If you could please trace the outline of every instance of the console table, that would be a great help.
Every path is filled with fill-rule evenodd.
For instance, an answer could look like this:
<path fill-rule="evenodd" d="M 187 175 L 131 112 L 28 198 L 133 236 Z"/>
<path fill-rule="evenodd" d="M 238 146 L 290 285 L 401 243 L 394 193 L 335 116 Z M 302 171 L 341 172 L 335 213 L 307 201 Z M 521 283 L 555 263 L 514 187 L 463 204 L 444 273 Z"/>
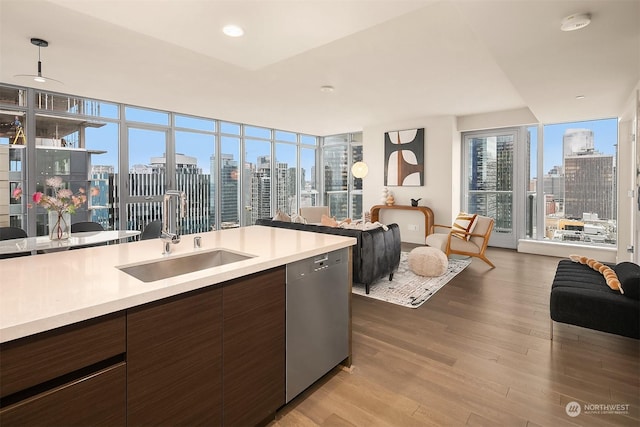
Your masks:
<path fill-rule="evenodd" d="M 371 218 L 371 222 L 375 222 L 379 220 L 379 211 L 382 209 L 403 210 L 412 211 L 418 211 L 423 213 L 425 218 L 425 237 L 431 233 L 433 226 L 434 222 L 433 217 L 434 219 L 433 213 L 431 209 L 425 206 L 392 205 L 374 205 L 370 210 Z"/>

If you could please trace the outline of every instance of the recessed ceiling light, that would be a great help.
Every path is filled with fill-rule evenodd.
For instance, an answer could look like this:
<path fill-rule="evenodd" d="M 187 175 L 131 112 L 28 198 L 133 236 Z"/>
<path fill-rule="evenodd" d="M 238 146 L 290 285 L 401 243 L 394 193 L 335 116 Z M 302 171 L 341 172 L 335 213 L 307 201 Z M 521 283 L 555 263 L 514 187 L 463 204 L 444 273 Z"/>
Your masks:
<path fill-rule="evenodd" d="M 566 17 L 562 20 L 560 29 L 563 31 L 572 31 L 580 29 L 586 27 L 591 21 L 591 15 L 588 13 L 583 13 L 579 14 L 573 14 Z"/>
<path fill-rule="evenodd" d="M 236 25 L 228 25 L 224 26 L 222 30 L 224 34 L 230 37 L 240 37 L 244 35 L 244 30 L 240 27 Z"/>
<path fill-rule="evenodd" d="M 325 86 L 321 86 L 320 89 L 321 92 L 329 93 L 334 92 L 335 88 L 333 86 L 329 85 L 323 85 Z"/>
<path fill-rule="evenodd" d="M 577 95 L 576 98 L 578 100 L 584 99 L 586 97 L 583 95 Z"/>

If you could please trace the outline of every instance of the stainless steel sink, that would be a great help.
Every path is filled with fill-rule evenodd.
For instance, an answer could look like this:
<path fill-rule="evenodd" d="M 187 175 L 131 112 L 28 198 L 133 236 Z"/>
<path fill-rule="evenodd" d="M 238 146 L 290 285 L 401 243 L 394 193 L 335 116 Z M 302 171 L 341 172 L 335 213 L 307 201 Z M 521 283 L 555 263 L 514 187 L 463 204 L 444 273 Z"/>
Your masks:
<path fill-rule="evenodd" d="M 134 265 L 126 266 L 118 266 L 117 268 L 126 273 L 144 282 L 151 282 L 205 269 L 216 267 L 252 258 L 254 255 L 239 253 L 221 249 L 217 249 L 190 255 L 176 257 L 172 257 Z"/>

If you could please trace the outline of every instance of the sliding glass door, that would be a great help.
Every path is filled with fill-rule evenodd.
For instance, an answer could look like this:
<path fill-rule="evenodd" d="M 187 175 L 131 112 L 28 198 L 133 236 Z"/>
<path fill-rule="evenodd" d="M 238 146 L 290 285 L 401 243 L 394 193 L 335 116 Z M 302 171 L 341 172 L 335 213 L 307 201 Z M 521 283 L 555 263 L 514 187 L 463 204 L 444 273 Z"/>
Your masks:
<path fill-rule="evenodd" d="M 520 191 L 516 191 L 514 171 L 516 164 L 516 149 L 519 139 L 519 131 L 515 129 L 506 129 L 487 132 L 468 133 L 464 135 L 463 182 L 464 186 L 463 191 L 462 209 L 468 212 L 490 217 L 495 220 L 494 230 L 490 241 L 491 246 L 515 248 L 517 239 L 516 214 L 516 201 L 521 199 Z"/>

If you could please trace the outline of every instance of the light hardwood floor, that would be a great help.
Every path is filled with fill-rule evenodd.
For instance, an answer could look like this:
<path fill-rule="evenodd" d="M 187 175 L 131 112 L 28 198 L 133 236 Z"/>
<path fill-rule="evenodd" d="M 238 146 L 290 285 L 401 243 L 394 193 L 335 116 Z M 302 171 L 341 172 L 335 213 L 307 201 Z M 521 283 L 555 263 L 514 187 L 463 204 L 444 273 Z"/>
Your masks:
<path fill-rule="evenodd" d="M 353 299 L 353 364 L 350 371 L 337 368 L 279 411 L 271 426 L 448 426 L 465 425 L 488 426 L 570 426 L 640 425 L 640 341 L 558 323 L 554 323 L 554 340 L 550 342 L 549 294 L 558 258 L 524 254 L 509 250 L 489 248 L 488 256 L 498 268 L 492 269 L 478 259 L 418 309 L 411 309 L 355 295 Z M 627 414 L 582 414 L 572 418 L 567 415 L 564 407 L 573 400 L 582 404 L 629 404 Z"/>

